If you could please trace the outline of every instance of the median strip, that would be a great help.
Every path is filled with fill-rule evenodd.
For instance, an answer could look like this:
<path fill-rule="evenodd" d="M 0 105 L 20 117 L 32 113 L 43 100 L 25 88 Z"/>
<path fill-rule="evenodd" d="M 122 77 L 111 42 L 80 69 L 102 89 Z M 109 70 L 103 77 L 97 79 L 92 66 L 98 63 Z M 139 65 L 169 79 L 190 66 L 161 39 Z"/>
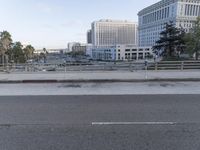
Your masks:
<path fill-rule="evenodd" d="M 98 125 L 175 125 L 178 123 L 176 122 L 92 122 L 92 125 L 95 125 L 93 126 Z"/>
<path fill-rule="evenodd" d="M 58 80 L 54 79 L 36 80 L 0 80 L 0 84 L 11 83 L 11 84 L 14 83 L 107 83 L 124 82 L 134 82 L 138 83 L 143 82 L 200 82 L 200 78 L 162 78 L 164 79 L 158 78 L 160 79 L 154 78 L 156 79 L 76 79 Z"/>

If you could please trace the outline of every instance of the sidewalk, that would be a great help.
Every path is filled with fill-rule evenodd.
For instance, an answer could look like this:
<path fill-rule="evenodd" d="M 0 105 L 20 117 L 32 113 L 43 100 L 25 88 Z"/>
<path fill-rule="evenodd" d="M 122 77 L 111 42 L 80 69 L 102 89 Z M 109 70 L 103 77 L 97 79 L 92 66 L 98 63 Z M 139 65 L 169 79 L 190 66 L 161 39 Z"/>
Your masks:
<path fill-rule="evenodd" d="M 48 82 L 52 83 L 61 82 L 138 82 L 159 81 L 200 81 L 200 71 L 196 70 L 191 71 L 191 70 L 187 71 L 149 71 L 146 73 L 145 71 L 131 72 L 114 71 L 106 72 L 76 72 L 56 73 L 52 72 L 28 73 L 0 73 L 0 83 L 39 83 Z"/>

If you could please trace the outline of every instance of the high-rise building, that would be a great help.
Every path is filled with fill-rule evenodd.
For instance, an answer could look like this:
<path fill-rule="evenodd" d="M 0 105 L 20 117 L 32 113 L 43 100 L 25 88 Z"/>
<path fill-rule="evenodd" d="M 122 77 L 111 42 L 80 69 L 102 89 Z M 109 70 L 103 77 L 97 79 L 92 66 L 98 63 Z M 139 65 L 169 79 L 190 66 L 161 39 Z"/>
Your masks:
<path fill-rule="evenodd" d="M 163 29 L 165 25 L 165 23 L 172 21 L 175 25 L 176 27 L 185 29 L 187 33 L 193 25 L 194 22 L 199 15 L 200 17 L 200 0 L 163 0 L 150 6 L 142 10 L 138 13 L 139 19 L 139 46 L 153 46 L 160 36 L 160 32 L 164 30 Z"/>
<path fill-rule="evenodd" d="M 107 47 L 114 46 L 118 44 L 126 44 L 137 45 L 138 43 L 137 36 L 138 38 L 138 27 L 137 23 L 126 21 L 108 20 L 99 20 L 101 21 L 96 21 L 92 23 L 92 42 L 93 46 L 98 47 Z"/>
<path fill-rule="evenodd" d="M 91 29 L 87 31 L 87 44 L 92 44 L 92 30 Z"/>

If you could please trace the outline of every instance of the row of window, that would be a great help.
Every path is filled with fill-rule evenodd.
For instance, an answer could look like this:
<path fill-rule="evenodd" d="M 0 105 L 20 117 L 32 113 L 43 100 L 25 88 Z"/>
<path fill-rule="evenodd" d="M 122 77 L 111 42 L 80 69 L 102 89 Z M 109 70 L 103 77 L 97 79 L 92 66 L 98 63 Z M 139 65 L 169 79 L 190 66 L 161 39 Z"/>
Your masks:
<path fill-rule="evenodd" d="M 196 5 L 186 4 L 185 7 L 185 16 L 200 16 L 200 5 Z"/>
<path fill-rule="evenodd" d="M 170 13 L 170 9 L 171 8 L 168 7 L 164 8 L 155 12 L 153 12 L 145 16 L 143 16 L 143 22 L 141 23 L 145 24 L 157 21 L 158 20 L 165 19 L 169 17 Z"/>
<path fill-rule="evenodd" d="M 104 53 L 93 53 L 93 58 L 103 60 L 111 60 L 112 58 L 112 54 Z"/>
<path fill-rule="evenodd" d="M 196 3 L 200 3 L 196 0 L 181 0 L 181 2 L 185 2 Z"/>
<path fill-rule="evenodd" d="M 99 24 L 93 25 L 92 30 L 95 31 L 91 33 L 93 33 L 93 44 L 96 45 L 114 45 L 119 43 L 122 44 L 135 44 L 137 39 L 137 25 L 135 24 L 115 24 L 111 23 L 109 24 Z"/>
<path fill-rule="evenodd" d="M 116 30 L 117 31 L 106 31 L 98 32 L 96 35 L 96 41 L 98 45 L 110 44 L 114 44 L 118 43 L 125 44 L 129 43 L 131 44 L 135 44 L 137 39 L 136 40 L 137 33 L 136 35 L 136 30 L 125 30 L 124 32 L 120 32 Z"/>
<path fill-rule="evenodd" d="M 145 53 L 138 53 L 138 57 L 136 53 L 131 53 L 133 54 L 129 53 L 126 53 L 125 56 L 125 60 L 136 60 L 138 58 L 139 59 L 143 59 L 151 54 L 148 52 L 147 53 L 143 54 Z M 124 57 L 120 57 L 122 56 L 119 54 L 118 55 L 118 60 L 124 60 Z"/>
<path fill-rule="evenodd" d="M 125 52 L 132 52 L 130 51 L 135 52 L 138 50 L 136 49 L 125 49 Z M 151 49 L 148 48 L 146 49 L 145 50 L 145 51 L 149 51 Z M 143 51 L 145 49 L 139 49 L 139 51 Z M 118 52 L 121 52 L 120 48 L 119 50 L 118 48 Z M 135 54 L 134 52 L 133 54 Z"/>

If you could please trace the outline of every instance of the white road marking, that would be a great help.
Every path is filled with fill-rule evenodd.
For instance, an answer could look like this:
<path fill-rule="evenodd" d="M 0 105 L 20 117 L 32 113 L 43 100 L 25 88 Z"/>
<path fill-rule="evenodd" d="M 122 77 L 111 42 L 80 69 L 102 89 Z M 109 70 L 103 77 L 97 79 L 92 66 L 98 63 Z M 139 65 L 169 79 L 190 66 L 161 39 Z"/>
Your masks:
<path fill-rule="evenodd" d="M 173 125 L 177 124 L 177 122 L 92 122 L 92 125 Z"/>

